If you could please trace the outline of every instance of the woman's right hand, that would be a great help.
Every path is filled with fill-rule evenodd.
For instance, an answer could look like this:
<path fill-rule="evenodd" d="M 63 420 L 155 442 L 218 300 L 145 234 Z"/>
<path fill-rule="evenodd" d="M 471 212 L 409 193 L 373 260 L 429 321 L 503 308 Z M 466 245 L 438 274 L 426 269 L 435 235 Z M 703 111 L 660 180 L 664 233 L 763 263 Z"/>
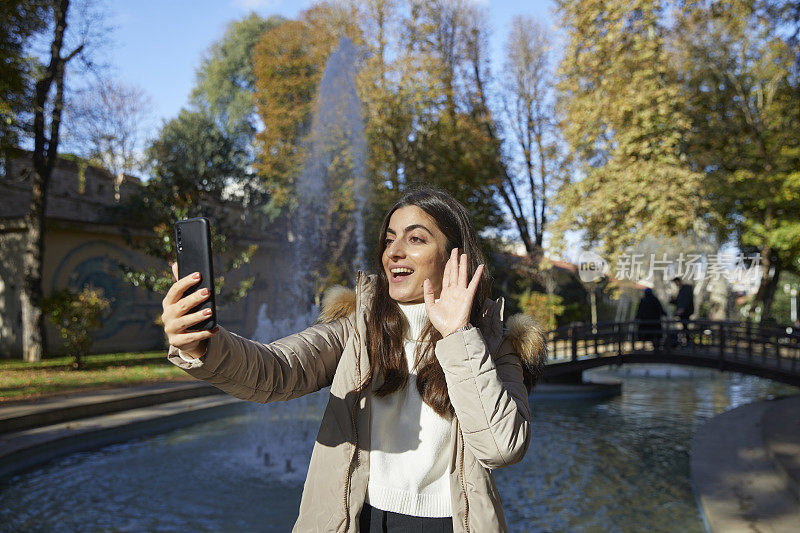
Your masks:
<path fill-rule="evenodd" d="M 210 310 L 202 309 L 194 313 L 187 314 L 188 311 L 209 297 L 208 290 L 203 289 L 184 297 L 183 293 L 190 287 L 200 281 L 200 273 L 196 272 L 178 280 L 177 262 L 171 264 L 173 276 L 176 281 L 170 288 L 162 302 L 163 312 L 161 316 L 164 328 L 169 344 L 181 350 L 183 354 L 198 358 L 205 354 L 209 338 L 219 331 L 218 326 L 209 331 L 186 331 L 187 328 L 208 318 Z"/>

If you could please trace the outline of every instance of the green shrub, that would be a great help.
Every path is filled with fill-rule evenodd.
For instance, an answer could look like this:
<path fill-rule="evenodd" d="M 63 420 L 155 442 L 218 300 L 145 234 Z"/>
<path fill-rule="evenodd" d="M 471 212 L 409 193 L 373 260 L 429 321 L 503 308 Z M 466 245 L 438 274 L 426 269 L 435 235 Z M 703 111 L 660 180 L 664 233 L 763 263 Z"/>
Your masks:
<path fill-rule="evenodd" d="M 565 312 L 565 307 L 561 296 L 553 294 L 549 295 L 544 293 L 527 290 L 517 296 L 518 305 L 522 312 L 534 317 L 543 327 L 550 330 L 555 329 L 557 325 L 556 319 Z"/>
<path fill-rule="evenodd" d="M 61 337 L 65 341 L 65 345 L 68 355 L 74 358 L 73 369 L 83 369 L 83 358 L 87 355 L 93 339 L 93 333 L 102 326 L 101 318 L 103 313 L 110 308 L 110 301 L 103 297 L 102 290 L 86 287 L 78 293 L 70 289 L 62 289 L 55 291 L 48 297 L 43 300 L 43 310 L 55 325 Z"/>

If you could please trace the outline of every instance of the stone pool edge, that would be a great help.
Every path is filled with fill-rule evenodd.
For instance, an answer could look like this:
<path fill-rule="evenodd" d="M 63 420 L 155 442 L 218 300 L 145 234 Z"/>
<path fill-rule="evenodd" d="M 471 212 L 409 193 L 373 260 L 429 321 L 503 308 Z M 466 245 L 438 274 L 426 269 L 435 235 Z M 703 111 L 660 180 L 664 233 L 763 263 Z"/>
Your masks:
<path fill-rule="evenodd" d="M 33 428 L 0 435 L 0 481 L 33 468 L 60 457 L 142 437 L 155 435 L 197 423 L 207 421 L 229 413 L 248 402 L 230 396 L 216 395 L 196 397 L 112 413 Z"/>

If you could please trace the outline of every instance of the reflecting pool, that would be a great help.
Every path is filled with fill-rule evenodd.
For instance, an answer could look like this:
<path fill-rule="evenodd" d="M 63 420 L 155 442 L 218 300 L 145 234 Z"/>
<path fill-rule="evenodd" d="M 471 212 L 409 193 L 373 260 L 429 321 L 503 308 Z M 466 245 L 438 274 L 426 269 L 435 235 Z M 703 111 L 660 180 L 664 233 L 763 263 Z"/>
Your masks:
<path fill-rule="evenodd" d="M 327 390 L 292 402 L 265 405 L 243 404 L 233 407 L 230 416 L 163 434 L 62 458 L 38 469 L 6 479 L 0 486 L 0 531 L 289 531 L 296 516 L 306 467 L 326 399 Z M 800 392 L 795 388 L 749 376 L 683 367 L 627 365 L 586 372 L 586 376 L 619 377 L 623 382 L 623 395 L 604 400 L 552 400 L 533 398 L 534 428 L 532 445 L 522 463 L 494 472 L 511 531 L 516 531 L 696 531 L 705 531 L 689 480 L 689 447 L 693 432 L 713 415 L 746 403 Z"/>

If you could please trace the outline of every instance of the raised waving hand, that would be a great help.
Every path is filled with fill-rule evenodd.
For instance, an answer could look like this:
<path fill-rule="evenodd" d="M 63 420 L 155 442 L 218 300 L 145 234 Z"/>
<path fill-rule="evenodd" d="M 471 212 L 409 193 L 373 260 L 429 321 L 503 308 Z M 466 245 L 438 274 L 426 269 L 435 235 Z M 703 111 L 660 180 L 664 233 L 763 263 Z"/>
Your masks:
<path fill-rule="evenodd" d="M 478 266 L 470 281 L 468 275 L 467 255 L 462 253 L 459 259 L 458 249 L 454 247 L 444 269 L 440 298 L 435 300 L 433 284 L 430 279 L 425 279 L 423 284 L 425 305 L 429 320 L 443 337 L 468 324 L 474 298 L 483 270 L 484 264 Z"/>

